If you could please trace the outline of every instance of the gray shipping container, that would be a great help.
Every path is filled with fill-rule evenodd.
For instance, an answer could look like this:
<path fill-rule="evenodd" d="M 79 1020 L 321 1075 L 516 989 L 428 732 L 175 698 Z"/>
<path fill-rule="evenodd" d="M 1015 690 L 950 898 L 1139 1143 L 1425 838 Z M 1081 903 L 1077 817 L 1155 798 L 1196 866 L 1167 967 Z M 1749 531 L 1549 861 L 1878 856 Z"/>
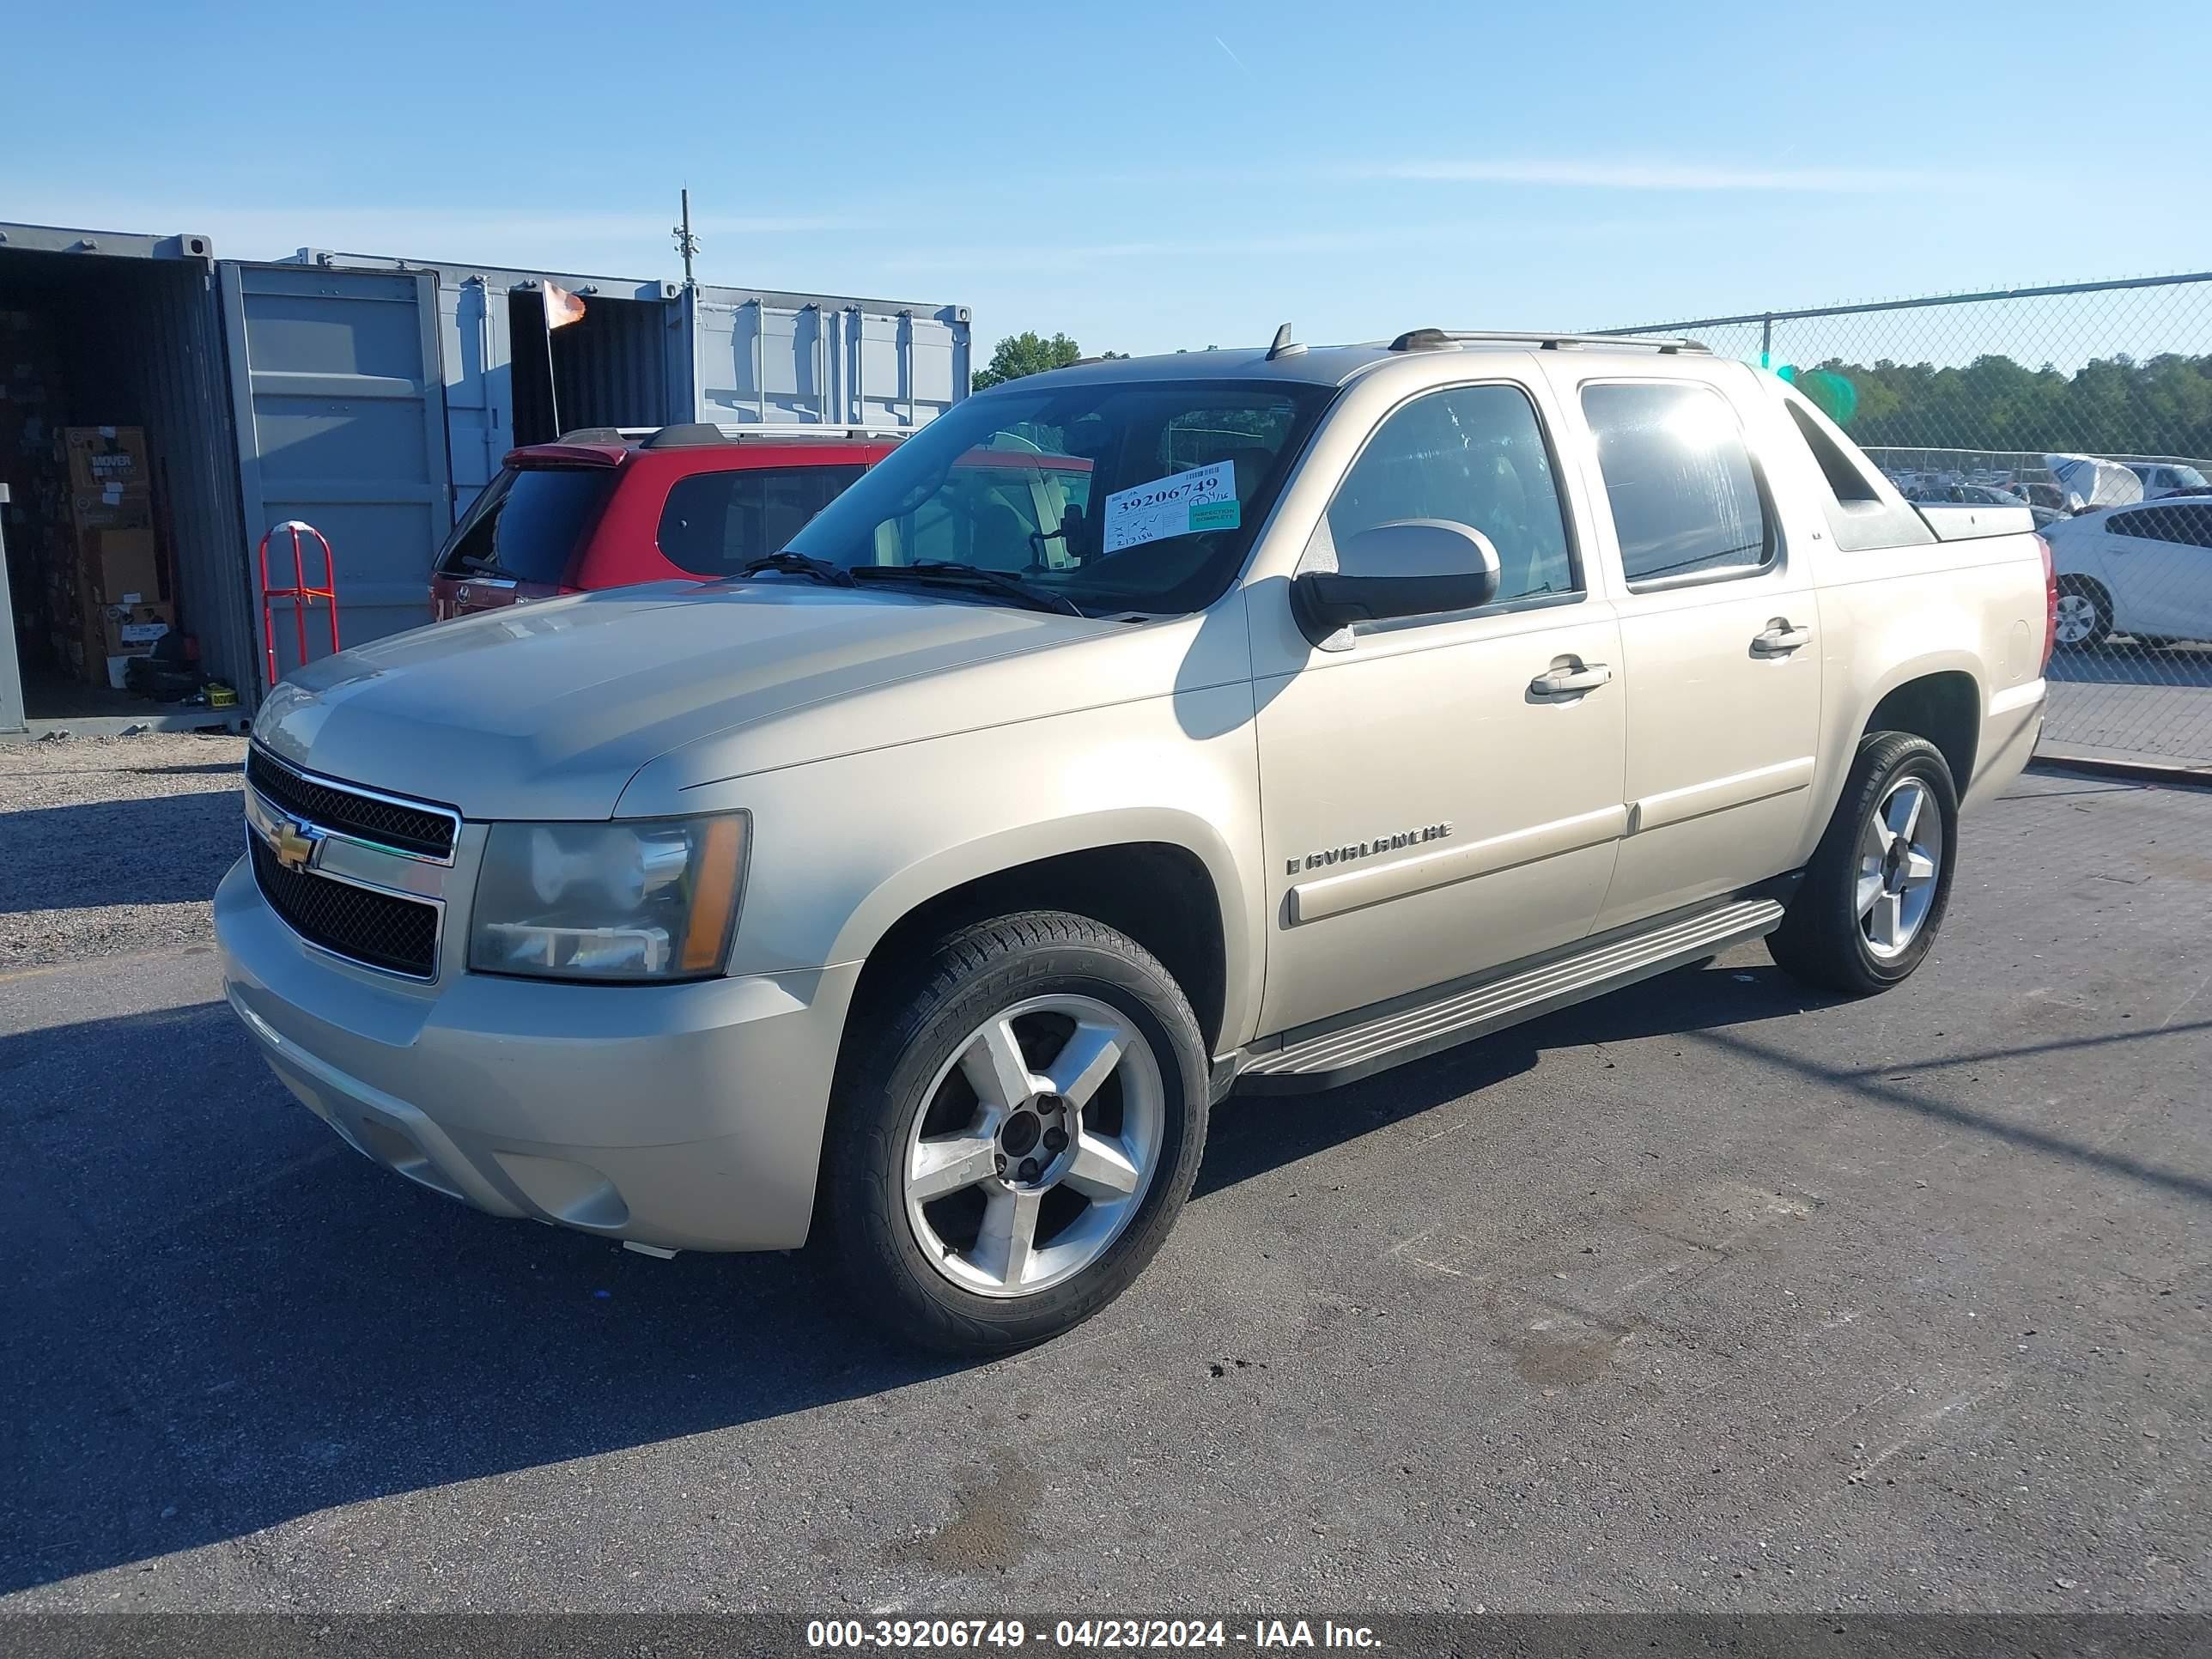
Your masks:
<path fill-rule="evenodd" d="M 117 424 L 146 428 L 182 628 L 198 639 L 206 670 L 238 688 L 249 712 L 264 686 L 256 544 L 268 527 L 297 518 L 322 530 L 336 549 L 342 640 L 353 644 L 427 622 L 430 563 L 454 518 L 495 474 L 507 449 L 577 427 L 697 420 L 920 426 L 967 393 L 970 363 L 967 308 L 616 279 L 302 250 L 284 262 L 217 260 L 206 237 L 144 237 L 0 223 L 0 310 L 29 307 L 51 319 L 71 392 L 46 426 Z M 550 281 L 584 298 L 584 319 L 547 334 L 543 285 Z M 278 673 L 296 665 L 292 618 L 278 602 Z M 327 650 L 328 623 L 317 616 L 308 631 L 310 655 Z M 288 538 L 271 543 L 285 556 L 273 585 L 289 583 Z"/>
<path fill-rule="evenodd" d="M 969 310 L 958 307 L 701 286 L 392 258 L 303 247 L 292 260 L 320 270 L 430 273 L 436 280 L 453 484 L 461 507 L 495 475 L 507 449 L 579 427 L 651 425 L 676 421 L 920 427 L 967 394 L 970 372 Z M 584 319 L 545 337 L 542 286 L 549 281 L 585 300 Z"/>

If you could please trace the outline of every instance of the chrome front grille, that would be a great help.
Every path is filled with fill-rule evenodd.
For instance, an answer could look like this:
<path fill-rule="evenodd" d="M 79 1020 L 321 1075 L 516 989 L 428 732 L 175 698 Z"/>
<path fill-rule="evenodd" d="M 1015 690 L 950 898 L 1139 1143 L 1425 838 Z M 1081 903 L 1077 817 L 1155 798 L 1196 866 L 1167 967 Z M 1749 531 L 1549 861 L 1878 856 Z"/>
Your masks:
<path fill-rule="evenodd" d="M 313 873 L 286 869 L 258 835 L 250 837 L 250 849 L 258 885 L 272 909 L 300 936 L 327 951 L 379 969 L 425 979 L 434 977 L 441 911 L 437 906 Z"/>
<path fill-rule="evenodd" d="M 377 969 L 424 980 L 436 978 L 447 894 L 460 824 L 459 814 L 438 805 L 385 795 L 279 762 L 257 747 L 249 750 L 244 799 L 251 860 L 258 888 L 275 914 L 300 937 L 322 950 Z"/>
<path fill-rule="evenodd" d="M 428 804 L 408 802 L 337 781 L 319 779 L 278 760 L 256 745 L 248 750 L 246 781 L 277 810 L 326 830 L 417 856 L 448 860 L 452 856 L 460 820 L 457 811 Z"/>

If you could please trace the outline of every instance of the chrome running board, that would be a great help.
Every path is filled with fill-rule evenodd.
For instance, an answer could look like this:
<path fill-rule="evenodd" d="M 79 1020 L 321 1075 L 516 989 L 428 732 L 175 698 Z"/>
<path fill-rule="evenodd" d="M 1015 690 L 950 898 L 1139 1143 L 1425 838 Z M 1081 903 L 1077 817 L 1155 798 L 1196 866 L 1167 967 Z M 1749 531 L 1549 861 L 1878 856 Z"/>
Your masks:
<path fill-rule="evenodd" d="M 1510 968 L 1484 979 L 1395 1000 L 1364 1017 L 1288 1032 L 1275 1048 L 1247 1051 L 1238 1069 L 1237 1086 L 1249 1092 L 1289 1092 L 1328 1088 L 1495 1031 L 1703 958 L 1771 932 L 1782 919 L 1784 906 L 1771 897 L 1741 898 L 1629 935 L 1580 945 L 1532 965 Z"/>

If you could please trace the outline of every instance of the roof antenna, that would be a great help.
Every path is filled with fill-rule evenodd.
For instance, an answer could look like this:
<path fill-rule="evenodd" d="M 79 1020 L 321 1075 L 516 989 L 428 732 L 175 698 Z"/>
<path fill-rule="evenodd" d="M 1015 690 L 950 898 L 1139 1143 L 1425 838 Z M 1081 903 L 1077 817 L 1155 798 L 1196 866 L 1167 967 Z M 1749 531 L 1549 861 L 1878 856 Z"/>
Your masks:
<path fill-rule="evenodd" d="M 677 250 L 681 256 L 684 271 L 684 283 L 687 289 L 696 287 L 692 262 L 700 247 L 698 238 L 692 232 L 690 211 L 688 185 L 681 190 L 681 221 L 672 231 Z"/>
<path fill-rule="evenodd" d="M 1304 354 L 1307 349 L 1304 344 L 1294 343 L 1291 338 L 1292 325 L 1285 321 L 1278 329 L 1267 355 L 1267 361 Z"/>

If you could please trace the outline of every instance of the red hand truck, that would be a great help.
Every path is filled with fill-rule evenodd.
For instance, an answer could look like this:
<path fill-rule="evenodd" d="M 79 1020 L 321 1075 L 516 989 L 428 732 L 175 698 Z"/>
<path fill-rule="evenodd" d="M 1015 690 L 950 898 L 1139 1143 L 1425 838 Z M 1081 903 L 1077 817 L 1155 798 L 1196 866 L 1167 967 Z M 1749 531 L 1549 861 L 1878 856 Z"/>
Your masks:
<path fill-rule="evenodd" d="M 294 519 L 275 526 L 260 539 L 258 558 L 264 602 L 264 626 L 269 687 L 273 688 L 279 679 L 274 632 L 274 599 L 293 600 L 297 633 L 299 662 L 304 666 L 307 659 L 307 612 L 314 600 L 324 600 L 329 606 L 331 653 L 340 651 L 333 553 L 326 537 L 310 525 Z M 270 586 L 269 544 L 274 534 L 289 532 L 295 563 L 295 585 L 282 588 Z M 321 586 L 309 586 L 305 572 L 302 532 L 320 544 L 325 562 L 325 580 Z"/>

